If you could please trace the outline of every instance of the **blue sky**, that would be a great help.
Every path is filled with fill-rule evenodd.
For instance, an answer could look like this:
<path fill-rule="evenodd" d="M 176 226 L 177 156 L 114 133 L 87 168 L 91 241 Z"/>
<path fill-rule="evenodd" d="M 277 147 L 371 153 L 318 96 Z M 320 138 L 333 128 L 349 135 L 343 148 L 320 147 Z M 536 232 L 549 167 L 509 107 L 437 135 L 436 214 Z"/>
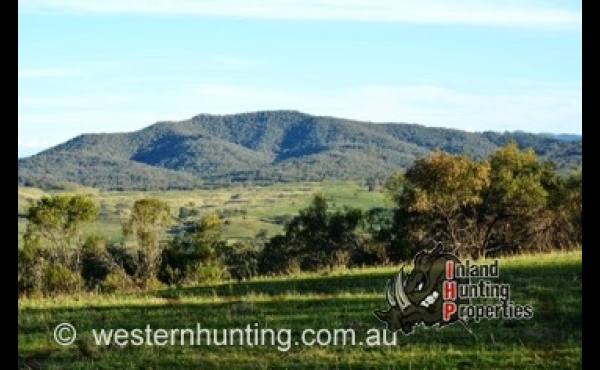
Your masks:
<path fill-rule="evenodd" d="M 133 131 L 163 120 L 184 120 L 201 113 L 224 114 L 262 110 L 291 109 L 316 114 L 380 122 L 407 122 L 475 131 L 496 130 L 565 133 L 582 133 L 582 5 L 580 1 L 476 0 L 168 0 L 19 0 L 18 34 L 18 157 L 28 156 L 83 133 Z"/>

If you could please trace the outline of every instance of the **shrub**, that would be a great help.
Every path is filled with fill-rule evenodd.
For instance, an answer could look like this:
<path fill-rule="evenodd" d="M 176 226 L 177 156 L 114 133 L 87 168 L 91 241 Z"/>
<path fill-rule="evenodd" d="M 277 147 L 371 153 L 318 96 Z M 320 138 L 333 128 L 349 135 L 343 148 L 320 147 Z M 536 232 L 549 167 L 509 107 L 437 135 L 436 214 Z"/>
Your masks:
<path fill-rule="evenodd" d="M 213 283 L 218 282 L 222 280 L 223 271 L 223 267 L 219 264 L 215 263 L 216 264 L 203 265 L 199 265 L 196 271 L 195 278 L 195 282 L 200 283 Z"/>
<path fill-rule="evenodd" d="M 46 296 L 53 296 L 61 294 L 74 294 L 79 292 L 83 286 L 83 280 L 80 274 L 73 271 L 66 266 L 62 265 L 47 265 L 44 270 L 43 286 L 42 293 Z"/>
<path fill-rule="evenodd" d="M 44 276 L 44 269 L 48 256 L 44 249 L 30 244 L 26 243 L 24 247 L 18 250 L 18 297 L 31 295 L 35 293 L 41 293 Z"/>
<path fill-rule="evenodd" d="M 100 285 L 100 290 L 104 293 L 114 293 L 120 291 L 128 291 L 135 290 L 137 287 L 133 280 L 122 270 L 117 270 L 119 271 L 112 272 L 107 275 Z"/>
<path fill-rule="evenodd" d="M 106 241 L 102 237 L 96 236 L 91 236 L 86 239 L 81 251 L 81 274 L 88 289 L 93 289 L 97 288 L 110 272 L 115 270 L 113 267 L 114 263 L 111 263 L 111 257 L 108 252 L 106 246 Z"/>

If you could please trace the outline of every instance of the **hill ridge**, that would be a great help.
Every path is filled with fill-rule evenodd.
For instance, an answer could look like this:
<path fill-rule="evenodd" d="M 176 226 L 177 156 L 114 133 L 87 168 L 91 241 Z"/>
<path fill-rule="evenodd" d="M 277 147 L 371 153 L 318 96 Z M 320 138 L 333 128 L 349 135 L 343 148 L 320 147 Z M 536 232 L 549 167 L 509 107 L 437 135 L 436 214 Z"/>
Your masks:
<path fill-rule="evenodd" d="M 46 188 L 56 187 L 68 182 L 107 189 L 138 190 L 182 189 L 236 182 L 268 183 L 287 181 L 305 181 L 385 178 L 395 171 L 407 168 L 417 158 L 436 148 L 454 153 L 467 153 L 475 157 L 483 157 L 510 140 L 515 140 L 522 147 L 531 147 L 544 159 L 555 161 L 560 168 L 565 170 L 582 164 L 582 140 L 563 140 L 546 135 L 529 133 L 469 132 L 454 129 L 428 127 L 413 123 L 378 123 L 326 116 L 316 116 L 294 110 L 272 110 L 223 115 L 200 114 L 183 121 L 160 121 L 139 130 L 125 133 L 94 133 L 80 135 L 36 155 L 18 160 L 18 184 Z"/>

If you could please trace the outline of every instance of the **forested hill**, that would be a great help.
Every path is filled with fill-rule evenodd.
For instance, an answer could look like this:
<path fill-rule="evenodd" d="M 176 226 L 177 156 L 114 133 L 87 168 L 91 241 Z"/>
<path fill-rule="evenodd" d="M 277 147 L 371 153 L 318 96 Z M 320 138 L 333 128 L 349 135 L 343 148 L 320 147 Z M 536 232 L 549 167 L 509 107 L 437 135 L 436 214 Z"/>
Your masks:
<path fill-rule="evenodd" d="M 79 136 L 34 156 L 18 160 L 18 184 L 23 185 L 50 188 L 72 183 L 108 189 L 154 189 L 185 188 L 237 182 L 269 183 L 283 181 L 338 179 L 360 179 L 385 178 L 394 172 L 408 167 L 416 158 L 436 149 L 482 157 L 513 138 L 520 146 L 533 148 L 541 158 L 554 161 L 562 170 L 580 165 L 582 161 L 582 140 L 564 140 L 546 135 L 525 133 L 473 133 L 450 129 L 432 128 L 414 124 L 388 123 L 374 123 L 327 117 L 314 116 L 294 111 L 264 111 L 231 115 L 199 115 L 188 120 L 176 122 L 160 122 L 135 132 L 114 134 L 88 134 Z"/>

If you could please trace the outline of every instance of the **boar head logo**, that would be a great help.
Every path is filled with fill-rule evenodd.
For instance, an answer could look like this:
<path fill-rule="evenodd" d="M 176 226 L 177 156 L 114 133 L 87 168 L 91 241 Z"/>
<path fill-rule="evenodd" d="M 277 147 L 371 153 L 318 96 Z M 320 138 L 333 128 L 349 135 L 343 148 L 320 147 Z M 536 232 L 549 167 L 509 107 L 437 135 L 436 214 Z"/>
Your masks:
<path fill-rule="evenodd" d="M 458 321 L 458 315 L 454 315 L 447 321 L 443 321 L 443 284 L 446 279 L 446 271 L 447 261 L 452 261 L 454 265 L 461 264 L 457 257 L 448 253 L 444 253 L 442 244 L 438 244 L 432 250 L 428 251 L 423 250 L 414 257 L 412 271 L 406 275 L 403 266 L 397 274 L 393 283 L 388 280 L 385 291 L 386 300 L 389 306 L 388 310 L 375 310 L 374 314 L 379 320 L 387 325 L 387 329 L 393 332 L 400 330 L 406 334 L 411 334 L 418 323 L 427 326 L 437 325 L 441 326 Z M 458 299 L 455 303 L 466 303 Z"/>

